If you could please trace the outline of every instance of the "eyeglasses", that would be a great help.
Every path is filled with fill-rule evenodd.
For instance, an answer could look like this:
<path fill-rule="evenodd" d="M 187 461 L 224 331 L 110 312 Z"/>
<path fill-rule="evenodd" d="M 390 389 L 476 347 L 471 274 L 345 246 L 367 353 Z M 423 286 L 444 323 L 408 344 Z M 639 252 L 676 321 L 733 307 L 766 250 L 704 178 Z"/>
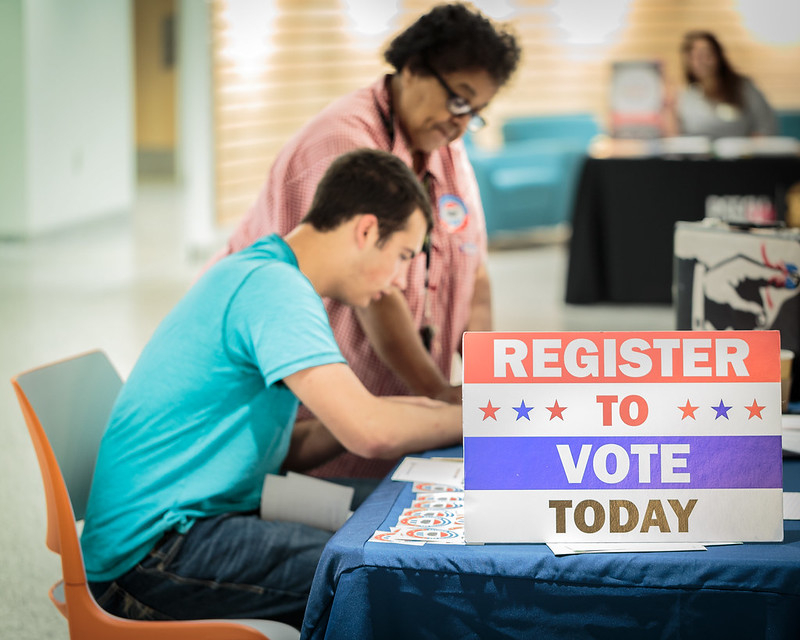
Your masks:
<path fill-rule="evenodd" d="M 475 133 L 486 125 L 486 121 L 470 104 L 465 98 L 456 93 L 432 67 L 428 64 L 428 69 L 437 80 L 448 95 L 446 107 L 450 114 L 458 117 L 466 115 L 470 116 L 467 126 L 468 131 Z"/>

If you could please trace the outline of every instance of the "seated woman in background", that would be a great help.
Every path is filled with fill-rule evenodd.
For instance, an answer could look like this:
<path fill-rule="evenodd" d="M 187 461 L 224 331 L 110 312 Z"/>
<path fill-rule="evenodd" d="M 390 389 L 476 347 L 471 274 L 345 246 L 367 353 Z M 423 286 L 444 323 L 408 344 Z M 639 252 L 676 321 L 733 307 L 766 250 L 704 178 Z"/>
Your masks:
<path fill-rule="evenodd" d="M 750 79 L 738 73 L 731 67 L 719 42 L 712 33 L 704 31 L 691 31 L 685 35 L 681 48 L 681 53 L 684 72 L 688 85 L 678 96 L 672 126 L 675 134 L 705 136 L 713 138 L 729 136 L 777 135 L 777 123 L 775 114 L 764 96 Z"/>

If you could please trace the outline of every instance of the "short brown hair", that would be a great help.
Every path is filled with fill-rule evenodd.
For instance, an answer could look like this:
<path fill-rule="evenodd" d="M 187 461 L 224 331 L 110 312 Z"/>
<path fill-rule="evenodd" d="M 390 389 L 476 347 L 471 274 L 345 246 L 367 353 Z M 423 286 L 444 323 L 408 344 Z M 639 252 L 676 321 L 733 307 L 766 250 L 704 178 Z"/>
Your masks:
<path fill-rule="evenodd" d="M 422 210 L 429 232 L 433 226 L 433 215 L 429 199 L 421 183 L 402 160 L 388 152 L 364 148 L 349 152 L 335 159 L 319 182 L 310 209 L 301 222 L 310 224 L 319 231 L 333 230 L 356 215 L 370 213 L 377 217 L 379 228 L 379 242 L 384 242 L 395 232 L 405 228 L 409 218 L 416 209 Z"/>

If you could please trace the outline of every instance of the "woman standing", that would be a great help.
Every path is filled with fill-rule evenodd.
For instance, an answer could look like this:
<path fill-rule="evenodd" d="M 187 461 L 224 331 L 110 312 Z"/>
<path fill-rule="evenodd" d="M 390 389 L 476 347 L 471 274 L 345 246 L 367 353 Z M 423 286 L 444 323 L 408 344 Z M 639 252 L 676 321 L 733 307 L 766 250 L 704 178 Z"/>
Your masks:
<path fill-rule="evenodd" d="M 467 130 L 478 131 L 485 123 L 481 113 L 512 75 L 520 59 L 520 50 L 514 37 L 468 6 L 459 3 L 436 6 L 395 37 L 383 54 L 395 72 L 379 77 L 373 84 L 336 100 L 305 125 L 282 148 L 257 199 L 216 259 L 243 249 L 270 232 L 285 235 L 300 223 L 302 214 L 309 209 L 317 183 L 331 162 L 339 155 L 360 147 L 381 149 L 400 157 L 424 183 L 434 209 L 435 223 L 423 254 L 412 261 L 404 291 L 394 289 L 359 312 L 330 300 L 326 304 L 334 334 L 345 358 L 364 385 L 375 395 L 422 395 L 450 402 L 461 402 L 461 389 L 450 385 L 451 364 L 465 330 L 492 330 L 490 288 L 485 263 L 487 252 L 486 227 L 476 180 L 461 138 Z M 383 475 L 389 467 L 385 464 L 367 471 L 361 463 L 358 470 L 340 465 L 327 475 Z M 299 419 L 311 417 L 300 409 Z"/>

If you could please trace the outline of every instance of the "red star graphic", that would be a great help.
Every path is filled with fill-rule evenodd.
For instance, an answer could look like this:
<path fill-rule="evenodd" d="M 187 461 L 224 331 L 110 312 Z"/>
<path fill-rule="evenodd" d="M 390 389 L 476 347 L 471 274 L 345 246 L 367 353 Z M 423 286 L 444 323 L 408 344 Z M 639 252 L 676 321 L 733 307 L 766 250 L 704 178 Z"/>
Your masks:
<path fill-rule="evenodd" d="M 680 406 L 678 407 L 683 413 L 681 420 L 686 419 L 684 418 L 690 417 L 694 420 L 696 420 L 694 413 L 699 406 L 692 406 L 688 398 L 687 399 L 686 405 L 682 407 Z"/>
<path fill-rule="evenodd" d="M 765 406 L 761 406 L 757 404 L 756 400 L 754 398 L 752 406 L 746 406 L 750 413 L 748 420 L 754 417 L 758 417 L 759 419 L 763 419 L 761 415 L 761 411 L 765 408 Z"/>
<path fill-rule="evenodd" d="M 496 421 L 497 420 L 495 414 L 498 411 L 499 407 L 493 407 L 490 400 L 486 406 L 479 409 L 484 412 L 483 420 L 490 418 Z"/>
<path fill-rule="evenodd" d="M 562 413 L 568 407 L 563 407 L 559 406 L 557 399 L 552 407 L 546 407 L 551 412 L 551 416 L 549 420 L 551 420 L 557 417 L 563 421 L 564 419 Z"/>

